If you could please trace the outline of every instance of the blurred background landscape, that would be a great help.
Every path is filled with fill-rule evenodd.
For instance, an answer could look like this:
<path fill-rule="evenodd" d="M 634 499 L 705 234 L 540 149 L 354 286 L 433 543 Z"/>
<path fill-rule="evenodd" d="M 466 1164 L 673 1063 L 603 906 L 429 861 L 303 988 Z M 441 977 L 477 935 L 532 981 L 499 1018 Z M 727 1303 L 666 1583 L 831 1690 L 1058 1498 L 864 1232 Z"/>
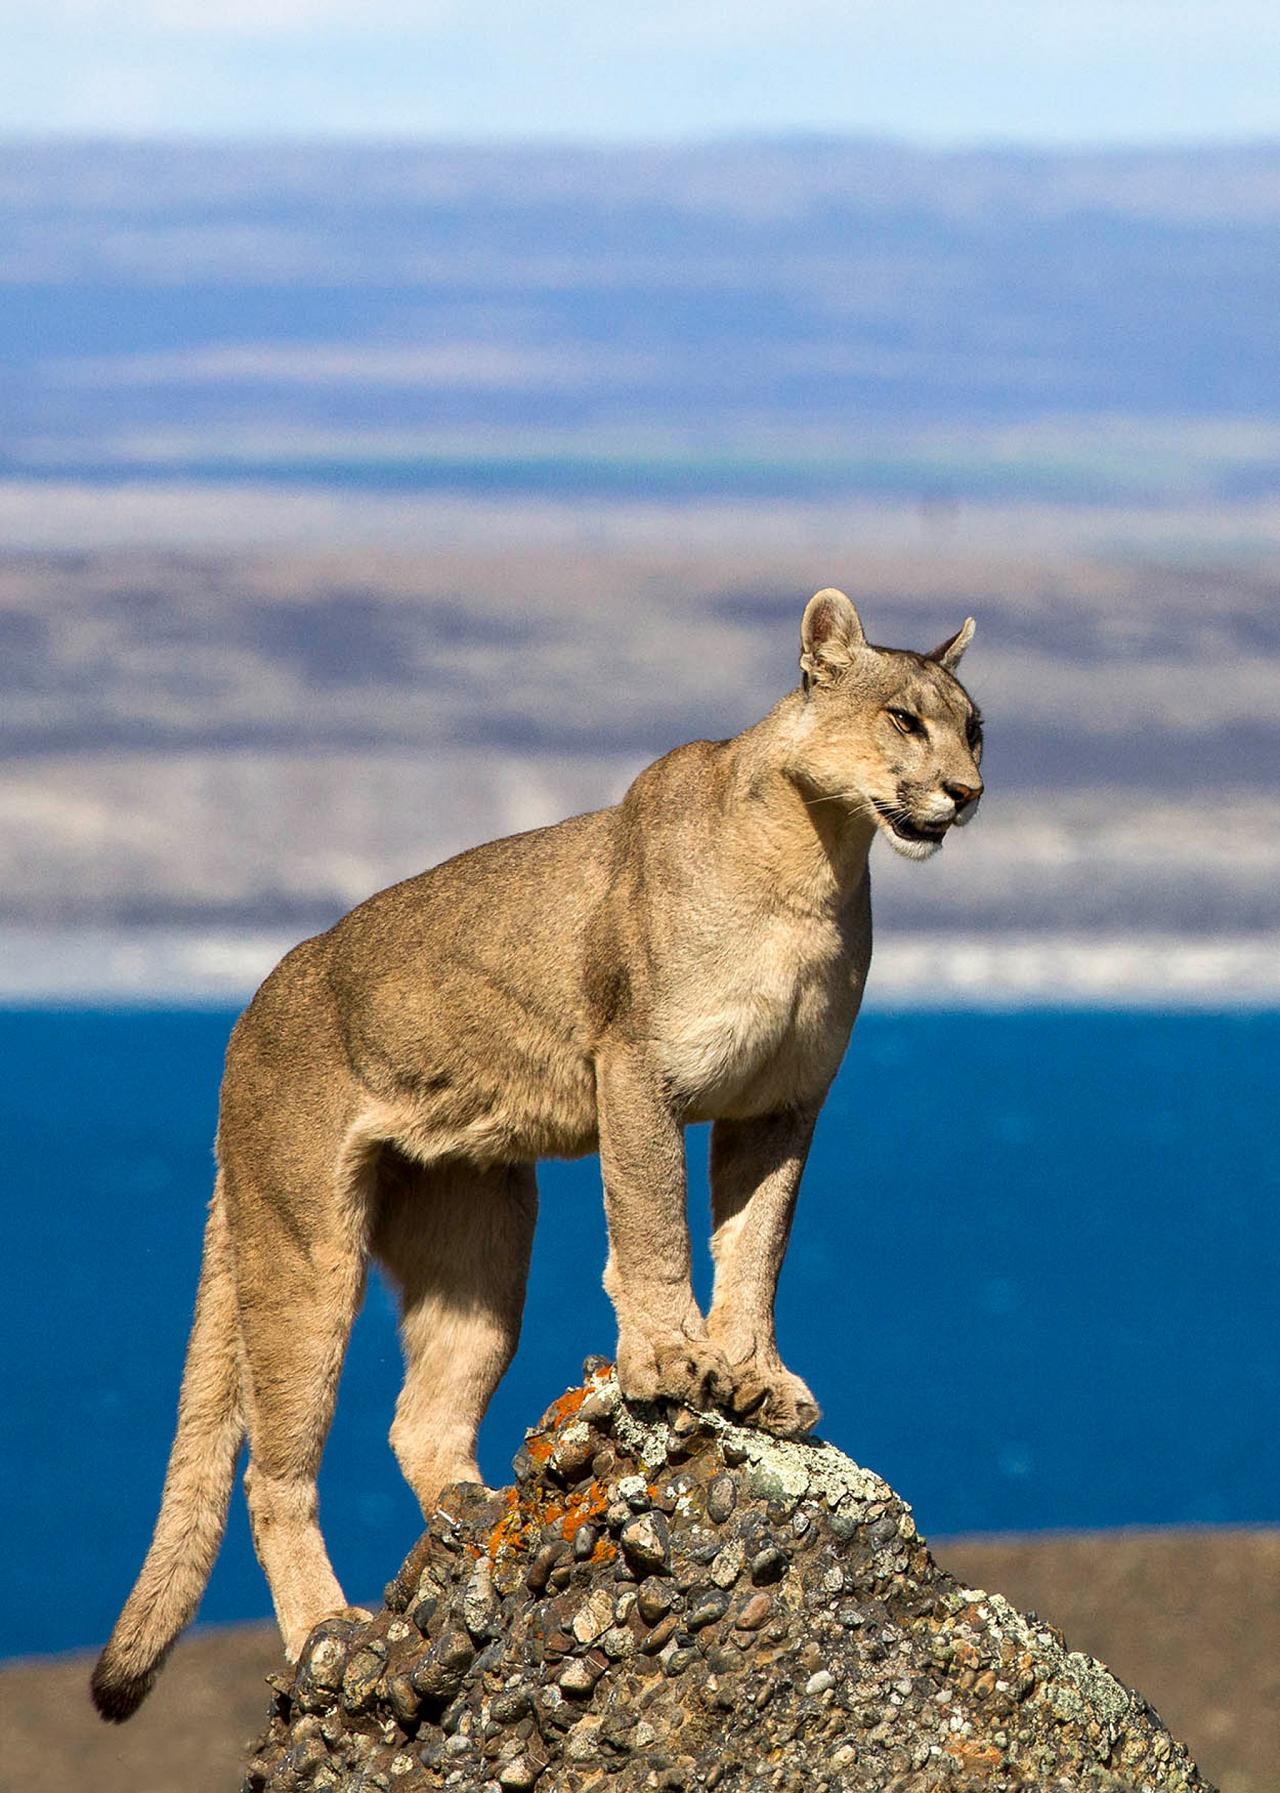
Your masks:
<path fill-rule="evenodd" d="M 794 681 L 798 612 L 812 588 L 837 582 L 862 602 L 874 640 L 926 648 L 974 611 L 981 633 L 967 673 L 989 717 L 989 803 L 982 828 L 924 871 L 883 862 L 877 990 L 1247 998 L 1280 991 L 1275 929 L 1280 827 L 1272 792 L 1280 759 L 1280 149 L 930 152 L 887 142 L 818 140 L 653 148 L 17 142 L 0 145 L 1 325 L 11 372 L 0 395 L 0 594 L 4 985 L 10 992 L 243 989 L 293 937 L 325 925 L 367 892 L 479 839 L 615 799 L 639 765 L 679 740 L 742 728 Z M 939 948 L 959 931 L 986 952 L 966 965 Z"/>
<path fill-rule="evenodd" d="M 639 767 L 680 740 L 737 732 L 795 683 L 800 610 L 822 584 L 850 591 L 874 641 L 926 649 L 976 615 L 965 679 L 988 719 L 982 817 L 926 866 L 874 853 L 877 942 L 866 1013 L 822 1121 L 781 1291 L 783 1350 L 823 1399 L 826 1435 L 897 1485 L 948 1563 L 1046 1614 L 1155 1700 L 1226 1793 L 1276 1793 L 1277 1554 L 1280 984 L 1280 14 L 1254 0 L 1196 9 L 1153 0 L 759 7 L 730 16 L 700 0 L 621 17 L 568 0 L 538 9 L 339 0 L 52 0 L 38 17 L 0 0 L 0 348 L 0 1141 L 10 1198 L 0 1459 L 29 1469 L 0 1483 L 5 1654 L 76 1652 L 102 1640 L 143 1552 L 156 1507 L 196 1274 L 222 1050 L 236 1011 L 281 953 L 377 888 L 477 841 L 617 799 Z M 230 1785 L 274 1645 L 240 1629 L 195 1638 L 135 1727 L 108 1737 L 82 1704 L 80 1656 L 0 1674 L 15 1787 L 166 1793 Z M 523 1347 L 481 1434 L 481 1466 L 500 1482 L 523 1427 L 612 1335 L 596 1165 L 548 1166 Z M 349 1593 L 370 1596 L 392 1571 L 421 1523 L 384 1443 L 400 1369 L 391 1302 L 376 1281 L 354 1339 L 322 1482 L 326 1532 Z M 268 1610 L 238 1495 L 202 1618 L 243 1622 Z M 705 1233 L 704 1139 L 690 1143 L 694 1237 Z M 920 1135 L 923 1086 L 949 1100 L 946 1131 Z"/>

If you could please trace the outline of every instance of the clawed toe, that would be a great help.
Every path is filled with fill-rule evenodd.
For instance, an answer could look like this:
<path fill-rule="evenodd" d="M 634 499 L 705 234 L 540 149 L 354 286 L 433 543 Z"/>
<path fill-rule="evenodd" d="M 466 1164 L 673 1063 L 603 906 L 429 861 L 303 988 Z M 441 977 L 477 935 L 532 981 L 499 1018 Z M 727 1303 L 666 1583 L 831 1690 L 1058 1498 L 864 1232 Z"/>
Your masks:
<path fill-rule="evenodd" d="M 720 1351 L 708 1342 L 678 1336 L 643 1341 L 637 1346 L 629 1342 L 618 1349 L 618 1374 L 624 1394 L 636 1400 L 668 1399 L 698 1410 L 728 1406 L 735 1382 Z"/>
<path fill-rule="evenodd" d="M 779 1437 L 795 1437 L 809 1432 L 819 1422 L 820 1410 L 803 1380 L 785 1371 L 739 1371 L 730 1408 L 738 1420 Z"/>
<path fill-rule="evenodd" d="M 715 1348 L 701 1344 L 693 1346 L 684 1345 L 674 1353 L 658 1353 L 659 1393 L 698 1409 L 722 1406 L 731 1398 L 733 1383 L 727 1366 Z"/>
<path fill-rule="evenodd" d="M 806 1390 L 802 1395 L 787 1390 L 771 1391 L 769 1398 L 755 1414 L 752 1423 L 778 1437 L 796 1437 L 810 1432 L 820 1419 L 820 1409 Z"/>
<path fill-rule="evenodd" d="M 770 1393 L 769 1384 L 758 1378 L 739 1379 L 733 1390 L 729 1406 L 734 1416 L 742 1420 L 752 1421 L 768 1403 Z"/>

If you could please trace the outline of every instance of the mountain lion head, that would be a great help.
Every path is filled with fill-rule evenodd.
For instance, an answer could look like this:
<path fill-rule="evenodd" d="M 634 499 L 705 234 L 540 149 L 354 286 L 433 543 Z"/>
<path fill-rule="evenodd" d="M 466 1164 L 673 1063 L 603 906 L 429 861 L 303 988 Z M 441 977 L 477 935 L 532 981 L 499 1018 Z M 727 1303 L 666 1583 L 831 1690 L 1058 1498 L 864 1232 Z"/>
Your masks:
<path fill-rule="evenodd" d="M 854 605 L 843 592 L 827 588 L 811 598 L 803 617 L 800 661 L 805 696 L 791 772 L 811 801 L 839 803 L 874 820 L 897 852 L 921 860 L 937 851 L 951 826 L 970 821 L 981 794 L 982 721 L 976 707 L 953 673 L 974 634 L 975 622 L 969 617 L 955 635 L 926 655 L 870 645 Z"/>

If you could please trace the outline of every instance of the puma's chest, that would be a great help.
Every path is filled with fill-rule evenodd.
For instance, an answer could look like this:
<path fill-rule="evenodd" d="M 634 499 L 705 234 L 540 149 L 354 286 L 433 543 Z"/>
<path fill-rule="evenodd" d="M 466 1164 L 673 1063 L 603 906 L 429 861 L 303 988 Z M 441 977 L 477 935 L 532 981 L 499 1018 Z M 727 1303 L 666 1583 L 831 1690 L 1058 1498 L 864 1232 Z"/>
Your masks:
<path fill-rule="evenodd" d="M 773 919 L 719 942 L 717 950 L 701 953 L 665 1003 L 660 1022 L 661 1046 L 670 1087 L 688 1103 L 691 1119 L 741 1112 L 762 1112 L 822 1089 L 844 1048 L 856 1003 L 848 943 L 835 923 L 806 918 L 802 921 Z"/>

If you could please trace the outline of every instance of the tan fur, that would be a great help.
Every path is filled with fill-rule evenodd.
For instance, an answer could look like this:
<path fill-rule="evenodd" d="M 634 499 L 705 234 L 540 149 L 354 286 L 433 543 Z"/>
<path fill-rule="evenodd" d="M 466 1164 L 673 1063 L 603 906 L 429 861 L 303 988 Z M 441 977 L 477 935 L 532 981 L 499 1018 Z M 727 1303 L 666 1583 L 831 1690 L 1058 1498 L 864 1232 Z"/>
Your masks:
<path fill-rule="evenodd" d="M 872 946 L 867 852 L 877 828 L 910 856 L 924 856 L 978 799 L 980 742 L 972 705 L 952 675 L 972 623 L 928 657 L 869 647 L 849 599 L 827 590 L 810 601 L 801 627 L 804 685 L 738 738 L 680 747 L 641 773 L 618 806 L 478 848 L 378 895 L 285 957 L 237 1023 L 228 1051 L 218 1137 L 219 1170 L 173 1454 L 153 1546 L 94 1676 L 94 1696 L 106 1717 L 128 1717 L 195 1607 L 220 1540 L 242 1426 L 251 1452 L 245 1483 L 255 1543 L 290 1657 L 317 1621 L 344 1603 L 316 1521 L 316 1477 L 344 1351 L 372 1252 L 400 1288 L 406 1373 L 391 1442 L 426 1514 L 447 1482 L 476 1478 L 475 1431 L 516 1346 L 536 1205 L 535 1160 L 600 1151 L 610 1240 L 605 1282 L 618 1314 L 618 1374 L 629 1395 L 721 1404 L 779 1435 L 807 1430 L 819 1416 L 812 1394 L 780 1361 L 773 1331 L 774 1292 L 815 1117 L 841 1059 L 860 1003 Z M 705 1320 L 691 1291 L 682 1128 L 711 1119 L 715 1288 Z"/>

